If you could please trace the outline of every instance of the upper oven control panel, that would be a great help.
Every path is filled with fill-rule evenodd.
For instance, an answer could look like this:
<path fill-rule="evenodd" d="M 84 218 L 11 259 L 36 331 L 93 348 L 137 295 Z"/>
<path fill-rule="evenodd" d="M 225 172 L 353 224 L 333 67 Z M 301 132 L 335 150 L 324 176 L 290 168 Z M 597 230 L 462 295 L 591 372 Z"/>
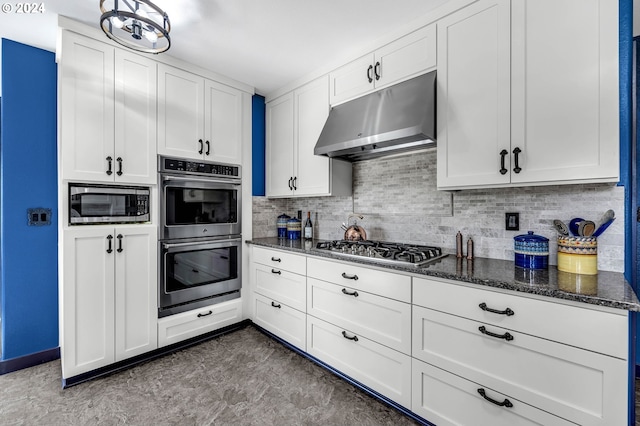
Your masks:
<path fill-rule="evenodd" d="M 234 178 L 240 178 L 240 166 L 231 165 L 208 162 L 191 161 L 187 160 L 165 157 L 160 156 L 159 159 L 159 172 L 177 172 L 181 174 L 195 174 L 205 176 L 216 176 Z"/>

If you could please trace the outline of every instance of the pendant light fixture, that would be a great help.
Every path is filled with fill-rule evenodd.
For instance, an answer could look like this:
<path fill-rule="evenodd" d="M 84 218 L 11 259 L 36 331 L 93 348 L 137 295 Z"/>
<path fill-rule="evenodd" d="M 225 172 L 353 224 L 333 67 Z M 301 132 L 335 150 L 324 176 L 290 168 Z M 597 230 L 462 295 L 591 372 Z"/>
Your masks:
<path fill-rule="evenodd" d="M 100 20 L 101 28 L 110 39 L 126 47 L 142 52 L 155 54 L 167 51 L 170 47 L 171 43 L 169 34 L 170 30 L 170 22 L 167 14 L 149 0 L 100 0 L 100 9 L 102 13 Z"/>

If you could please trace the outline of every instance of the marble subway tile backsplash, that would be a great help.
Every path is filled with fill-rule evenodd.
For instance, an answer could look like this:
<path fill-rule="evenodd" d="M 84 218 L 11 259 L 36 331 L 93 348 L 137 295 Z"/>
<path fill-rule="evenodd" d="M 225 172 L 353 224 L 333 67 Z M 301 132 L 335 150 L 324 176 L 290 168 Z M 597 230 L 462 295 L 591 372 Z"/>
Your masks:
<path fill-rule="evenodd" d="M 553 219 L 560 219 L 568 223 L 572 217 L 580 217 L 598 222 L 605 211 L 612 208 L 618 218 L 598 240 L 598 269 L 623 273 L 624 267 L 624 188 L 611 184 L 588 184 L 469 190 L 450 192 L 436 190 L 436 151 L 432 149 L 399 157 L 377 159 L 353 164 L 353 197 L 323 197 L 272 199 L 264 197 L 253 197 L 253 238 L 277 236 L 276 223 L 277 216 L 283 213 L 294 215 L 300 210 L 312 212 L 315 237 L 322 239 L 342 239 L 343 233 L 340 226 L 352 211 L 366 216 L 360 223 L 365 227 L 369 239 L 405 242 L 441 246 L 445 252 L 455 253 L 455 236 L 458 230 L 463 234 L 465 244 L 468 237 L 473 237 L 475 256 L 507 260 L 513 260 L 513 237 L 531 230 L 550 239 L 550 264 L 557 264 L 557 251 L 556 233 L 552 224 Z M 507 212 L 519 212 L 520 231 L 505 231 L 505 216 Z"/>

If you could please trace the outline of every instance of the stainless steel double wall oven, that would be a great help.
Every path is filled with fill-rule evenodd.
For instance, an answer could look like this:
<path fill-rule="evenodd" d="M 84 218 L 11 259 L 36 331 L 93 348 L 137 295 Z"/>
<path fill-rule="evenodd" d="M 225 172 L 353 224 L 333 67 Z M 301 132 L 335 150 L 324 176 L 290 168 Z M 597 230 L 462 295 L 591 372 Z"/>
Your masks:
<path fill-rule="evenodd" d="M 241 279 L 241 166 L 177 159 L 159 156 L 160 220 L 159 263 L 160 267 L 159 294 L 159 318 L 240 297 Z"/>

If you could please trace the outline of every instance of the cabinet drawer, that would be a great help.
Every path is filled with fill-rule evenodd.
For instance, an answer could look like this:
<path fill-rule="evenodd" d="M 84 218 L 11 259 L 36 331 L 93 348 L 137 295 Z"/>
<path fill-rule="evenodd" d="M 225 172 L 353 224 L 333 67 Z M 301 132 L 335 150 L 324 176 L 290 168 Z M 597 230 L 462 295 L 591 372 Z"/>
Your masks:
<path fill-rule="evenodd" d="M 281 251 L 267 249 L 253 246 L 253 260 L 254 262 L 302 275 L 306 275 L 306 256 L 294 254 Z"/>
<path fill-rule="evenodd" d="M 253 263 L 253 267 L 255 291 L 265 296 L 279 301 L 301 311 L 306 312 L 306 277 L 277 268 L 255 263 Z"/>
<path fill-rule="evenodd" d="M 255 294 L 255 304 L 254 308 L 255 316 L 255 323 L 293 345 L 306 352 L 306 314 L 295 309 L 279 301 L 268 298 L 259 294 Z"/>
<path fill-rule="evenodd" d="M 340 286 L 315 279 L 308 278 L 307 307 L 308 313 L 324 320 L 337 326 L 346 328 L 357 334 L 409 355 L 411 351 L 411 306 L 412 305 L 361 291 L 357 291 L 349 287 Z"/>
<path fill-rule="evenodd" d="M 438 426 L 457 425 L 529 426 L 539 426 L 574 425 L 574 424 L 493 390 L 420 361 L 413 358 L 412 411 L 418 415 Z M 499 406 L 485 399 L 477 390 L 483 389 L 486 396 L 502 404 L 507 398 L 512 405 L 512 407 Z"/>
<path fill-rule="evenodd" d="M 534 406 L 582 425 L 608 425 L 623 424 L 626 419 L 627 385 L 627 363 L 622 360 L 544 339 L 420 307 L 414 306 L 413 315 L 413 357 L 434 365 L 478 383 L 482 383 L 491 388 Z M 494 333 L 494 337 L 480 331 L 483 326 L 486 333 Z M 506 336 L 509 340 L 496 336 Z"/>
<path fill-rule="evenodd" d="M 409 407 L 411 403 L 411 357 L 357 335 L 348 330 L 331 325 L 312 316 L 307 316 L 307 352 L 345 374 L 394 401 L 405 407 Z"/>
<path fill-rule="evenodd" d="M 414 278 L 413 291 L 413 303 L 421 306 L 521 332 L 624 359 L 628 358 L 628 315 L 625 310 L 617 314 L 578 307 L 499 292 L 474 288 L 448 282 Z M 509 308 L 514 315 L 499 314 L 481 309 L 480 304 L 486 304 L 486 308 L 503 311 Z"/>
<path fill-rule="evenodd" d="M 190 311 L 165 317 L 158 320 L 158 346 L 161 347 L 182 341 L 226 326 L 234 324 L 242 320 L 242 300 L 241 298 Z"/>
<path fill-rule="evenodd" d="M 332 283 L 375 294 L 404 302 L 411 303 L 411 277 L 398 274 L 336 261 L 329 261 L 312 258 L 308 258 L 307 263 L 307 276 Z"/>

